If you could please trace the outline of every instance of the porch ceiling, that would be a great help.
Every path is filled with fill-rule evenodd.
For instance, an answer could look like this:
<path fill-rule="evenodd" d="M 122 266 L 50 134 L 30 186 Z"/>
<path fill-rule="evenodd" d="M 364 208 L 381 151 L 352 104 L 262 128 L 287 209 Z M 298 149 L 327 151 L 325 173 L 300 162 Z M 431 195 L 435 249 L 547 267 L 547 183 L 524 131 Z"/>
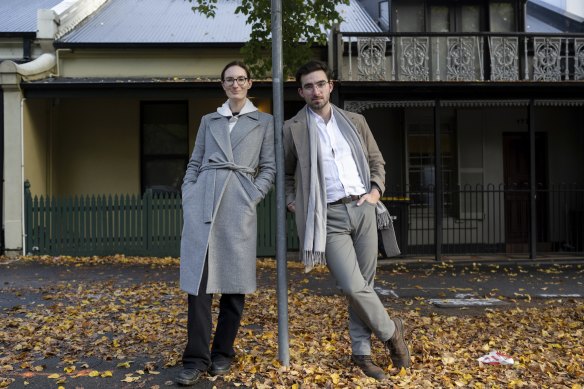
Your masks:
<path fill-rule="evenodd" d="M 218 80 L 204 80 L 192 78 L 169 79 L 157 78 L 51 78 L 32 82 L 24 82 L 20 84 L 24 94 L 27 98 L 46 98 L 107 96 L 126 97 L 157 98 L 161 99 L 169 96 L 176 97 L 195 97 L 192 95 L 201 92 L 207 96 L 211 93 L 215 93 L 219 96 L 224 96 L 224 92 L 220 88 Z M 271 94 L 272 82 L 268 80 L 254 80 L 253 90 L 258 94 Z M 284 86 L 287 93 L 296 95 L 296 82 L 286 82 Z"/>
<path fill-rule="evenodd" d="M 531 99 L 551 101 L 562 100 L 567 102 L 581 101 L 584 94 L 584 82 L 576 82 L 572 81 L 547 83 L 541 82 L 441 82 L 390 82 L 342 81 L 337 83 L 336 88 L 337 93 L 345 100 L 381 100 L 402 101 L 439 100 L 443 102 L 447 100 L 463 101 L 467 104 L 503 104 L 510 101 L 523 100 L 527 101 Z"/>

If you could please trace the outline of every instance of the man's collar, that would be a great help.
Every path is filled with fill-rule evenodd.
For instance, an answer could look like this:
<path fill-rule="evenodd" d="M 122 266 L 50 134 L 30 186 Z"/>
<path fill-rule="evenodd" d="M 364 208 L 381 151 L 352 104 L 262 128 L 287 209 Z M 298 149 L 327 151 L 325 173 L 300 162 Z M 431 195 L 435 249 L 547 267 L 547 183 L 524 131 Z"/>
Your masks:
<path fill-rule="evenodd" d="M 314 119 L 323 123 L 326 125 L 328 123 L 324 121 L 324 119 L 318 114 L 309 106 L 307 106 L 307 109 L 309 113 Z M 336 123 L 336 121 L 334 117 L 334 111 L 331 104 L 331 117 L 329 120 L 329 122 Z"/>

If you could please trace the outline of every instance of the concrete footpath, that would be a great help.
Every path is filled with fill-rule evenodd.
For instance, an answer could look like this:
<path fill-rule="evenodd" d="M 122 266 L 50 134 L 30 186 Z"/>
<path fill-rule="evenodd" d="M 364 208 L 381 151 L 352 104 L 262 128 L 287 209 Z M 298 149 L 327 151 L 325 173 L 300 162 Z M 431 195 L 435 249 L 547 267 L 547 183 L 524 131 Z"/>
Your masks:
<path fill-rule="evenodd" d="M 420 308 L 422 312 L 430 312 L 446 315 L 481 315 L 484 309 L 495 306 L 499 308 L 544 304 L 547 299 L 575 299 L 584 302 L 584 259 L 549 259 L 535 262 L 521 259 L 513 260 L 505 259 L 484 261 L 479 258 L 437 263 L 430 260 L 380 260 L 376 281 L 376 290 L 389 310 Z M 91 264 L 61 265 L 3 258 L 0 264 L 0 318 L 6 316 L 11 310 L 20 309 L 46 303 L 43 296 L 45 290 L 61 283 L 93 283 L 110 281 L 117 285 L 130 287 L 147 282 L 159 282 L 178 283 L 179 269 L 176 265 L 162 267 L 136 264 Z M 175 387 L 173 380 L 181 367 L 165 368 L 158 366 L 157 374 L 146 374 L 139 384 L 135 382 L 122 382 L 125 372 L 118 367 L 115 360 L 99 360 L 88 358 L 86 362 L 91 368 L 85 373 L 62 386 L 66 388 L 134 388 L 139 387 L 152 388 Z M 338 294 L 334 281 L 325 269 L 306 274 L 296 265 L 288 268 L 288 285 L 299 285 L 321 296 Z M 50 373 L 36 372 L 28 374 L 0 370 L 0 377 L 10 377 L 16 380 L 8 388 L 57 388 L 56 380 L 47 378 Z M 274 262 L 263 259 L 258 269 L 258 289 L 275 289 L 277 280 Z M 111 380 L 96 380 L 89 375 L 91 369 L 113 372 Z M 219 379 L 214 382 L 205 381 L 194 388 L 229 388 L 229 384 Z M 61 369 L 58 357 L 43 360 L 46 372 Z M 136 366 L 147 364 L 148 360 L 138 358 L 132 363 Z M 7 352 L 4 343 L 0 342 L 0 360 Z"/>

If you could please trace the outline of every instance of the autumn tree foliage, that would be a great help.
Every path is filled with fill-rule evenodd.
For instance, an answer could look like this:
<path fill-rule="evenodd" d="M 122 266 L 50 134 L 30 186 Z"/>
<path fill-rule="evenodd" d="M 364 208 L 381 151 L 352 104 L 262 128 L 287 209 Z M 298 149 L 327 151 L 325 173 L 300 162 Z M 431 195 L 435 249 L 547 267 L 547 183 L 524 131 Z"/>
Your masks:
<path fill-rule="evenodd" d="M 349 0 L 282 0 L 282 21 L 284 76 L 291 76 L 299 66 L 313 57 L 312 47 L 326 45 L 327 34 L 336 23 L 340 23 L 342 19 L 336 8 L 340 4 L 349 4 Z M 236 9 L 235 13 L 247 16 L 247 24 L 251 25 L 251 34 L 250 39 L 242 49 L 244 59 L 254 73 L 258 75 L 268 75 L 271 71 L 271 51 L 272 47 L 271 34 L 271 19 L 272 13 L 271 0 L 241 0 L 240 4 Z M 214 17 L 218 0 L 188 0 L 194 4 L 193 10 L 209 17 Z"/>

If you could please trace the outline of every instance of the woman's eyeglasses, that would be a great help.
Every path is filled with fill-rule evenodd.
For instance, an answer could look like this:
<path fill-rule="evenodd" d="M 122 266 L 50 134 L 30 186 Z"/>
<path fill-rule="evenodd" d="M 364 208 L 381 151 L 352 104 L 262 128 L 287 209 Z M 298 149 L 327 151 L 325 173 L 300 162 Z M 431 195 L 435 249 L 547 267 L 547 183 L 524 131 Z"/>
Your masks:
<path fill-rule="evenodd" d="M 248 80 L 248 78 L 246 77 L 239 77 L 235 78 L 229 77 L 223 80 L 223 83 L 227 86 L 233 86 L 236 81 L 239 86 L 244 86 Z"/>

